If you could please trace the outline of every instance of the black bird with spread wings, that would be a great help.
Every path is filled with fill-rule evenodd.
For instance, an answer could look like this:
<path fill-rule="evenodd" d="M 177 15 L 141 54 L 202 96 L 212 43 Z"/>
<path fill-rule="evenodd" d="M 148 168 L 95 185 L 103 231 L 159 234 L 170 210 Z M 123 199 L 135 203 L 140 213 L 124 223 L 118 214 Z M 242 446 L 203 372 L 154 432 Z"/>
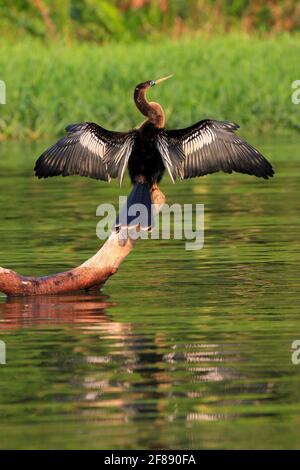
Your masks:
<path fill-rule="evenodd" d="M 165 116 L 162 107 L 157 103 L 147 101 L 146 90 L 171 77 L 170 76 L 157 80 L 147 81 L 137 85 L 134 91 L 134 100 L 138 109 L 147 119 L 141 126 L 127 132 L 119 132 L 109 131 L 94 123 L 90 122 L 69 125 L 66 129 L 67 134 L 40 156 L 35 165 L 35 173 L 38 178 L 44 178 L 60 175 L 64 176 L 75 175 L 88 176 L 92 178 L 109 181 L 113 178 L 119 178 L 121 185 L 127 166 L 134 187 L 127 200 L 126 215 L 130 206 L 137 203 L 144 204 L 148 210 L 148 216 L 142 228 L 146 229 L 151 226 L 151 188 L 159 182 L 166 169 L 173 182 L 178 178 L 184 179 L 222 171 L 228 173 L 239 172 L 267 179 L 275 174 L 272 167 L 262 154 L 235 133 L 239 126 L 233 122 L 205 119 L 185 129 L 165 130 Z M 116 223 L 116 227 L 123 225 L 123 214 Z M 129 226 L 134 218 L 128 216 L 124 218 Z"/>

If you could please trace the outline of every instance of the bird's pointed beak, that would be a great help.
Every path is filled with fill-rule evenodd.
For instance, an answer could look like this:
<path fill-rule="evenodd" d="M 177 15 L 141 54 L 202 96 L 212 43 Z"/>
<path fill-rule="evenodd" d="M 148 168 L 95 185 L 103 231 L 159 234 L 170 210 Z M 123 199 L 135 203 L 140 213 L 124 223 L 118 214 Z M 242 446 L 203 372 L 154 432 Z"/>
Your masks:
<path fill-rule="evenodd" d="M 155 80 L 155 85 L 156 85 L 172 77 L 173 77 L 173 75 L 169 75 L 169 76 L 164 77 L 157 80 Z"/>

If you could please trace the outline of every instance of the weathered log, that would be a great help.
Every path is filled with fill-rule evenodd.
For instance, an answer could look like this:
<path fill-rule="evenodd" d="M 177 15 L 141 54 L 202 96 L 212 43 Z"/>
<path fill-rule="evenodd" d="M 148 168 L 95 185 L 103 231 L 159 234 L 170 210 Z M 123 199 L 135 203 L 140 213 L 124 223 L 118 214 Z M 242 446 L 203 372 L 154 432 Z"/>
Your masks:
<path fill-rule="evenodd" d="M 120 239 L 119 234 L 113 231 L 108 239 L 97 253 L 81 265 L 71 270 L 44 277 L 33 277 L 23 276 L 9 269 L 0 268 L 0 291 L 4 293 L 8 296 L 30 296 L 68 293 L 83 290 L 100 289 L 107 279 L 117 271 L 121 263 L 131 251 L 136 241 L 135 239 L 129 237 L 124 240 Z M 152 188 L 152 201 L 155 206 L 155 212 L 159 211 L 164 202 L 164 195 L 157 186 Z"/>

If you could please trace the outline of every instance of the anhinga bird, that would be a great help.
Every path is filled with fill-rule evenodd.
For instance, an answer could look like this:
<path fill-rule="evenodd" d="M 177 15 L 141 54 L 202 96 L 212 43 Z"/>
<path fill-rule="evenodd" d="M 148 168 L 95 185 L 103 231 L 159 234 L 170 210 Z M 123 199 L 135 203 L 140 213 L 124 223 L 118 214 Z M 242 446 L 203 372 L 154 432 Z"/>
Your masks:
<path fill-rule="evenodd" d="M 274 172 L 269 162 L 253 147 L 234 133 L 240 126 L 231 122 L 206 119 L 184 129 L 169 130 L 165 129 L 165 116 L 162 108 L 157 102 L 148 102 L 146 95 L 147 89 L 171 77 L 170 76 L 155 80 L 148 81 L 138 84 L 134 91 L 134 100 L 138 109 L 147 119 L 141 126 L 127 132 L 119 132 L 109 131 L 92 122 L 68 125 L 66 135 L 42 154 L 36 162 L 35 173 L 39 178 L 61 175 L 65 176 L 77 174 L 107 181 L 118 176 L 121 185 L 127 165 L 134 187 L 128 199 L 126 211 L 132 204 L 141 203 L 147 207 L 149 216 L 142 228 L 147 229 L 151 224 L 151 188 L 160 181 L 166 168 L 174 183 L 177 177 L 184 179 L 221 171 L 228 173 L 239 172 L 267 179 L 273 176 Z M 132 218 L 128 217 L 127 221 L 130 225 Z M 116 226 L 123 224 L 117 221 Z"/>

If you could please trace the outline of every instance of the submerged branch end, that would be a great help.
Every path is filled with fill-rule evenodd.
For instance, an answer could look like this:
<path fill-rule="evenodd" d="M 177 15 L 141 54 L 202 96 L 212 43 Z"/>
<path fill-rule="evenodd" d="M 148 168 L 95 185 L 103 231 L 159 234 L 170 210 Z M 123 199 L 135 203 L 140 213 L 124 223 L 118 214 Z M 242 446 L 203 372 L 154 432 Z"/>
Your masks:
<path fill-rule="evenodd" d="M 71 270 L 53 275 L 41 277 L 35 277 L 23 276 L 12 270 L 0 267 L 0 291 L 9 296 L 30 296 L 68 293 L 83 290 L 91 290 L 100 289 L 110 276 L 116 273 L 120 265 L 133 248 L 136 240 L 129 238 L 124 242 L 119 240 L 119 236 L 116 232 L 112 232 L 110 236 L 97 253 L 81 265 Z M 151 197 L 156 211 L 159 211 L 164 202 L 164 195 L 157 186 L 152 188 Z"/>

